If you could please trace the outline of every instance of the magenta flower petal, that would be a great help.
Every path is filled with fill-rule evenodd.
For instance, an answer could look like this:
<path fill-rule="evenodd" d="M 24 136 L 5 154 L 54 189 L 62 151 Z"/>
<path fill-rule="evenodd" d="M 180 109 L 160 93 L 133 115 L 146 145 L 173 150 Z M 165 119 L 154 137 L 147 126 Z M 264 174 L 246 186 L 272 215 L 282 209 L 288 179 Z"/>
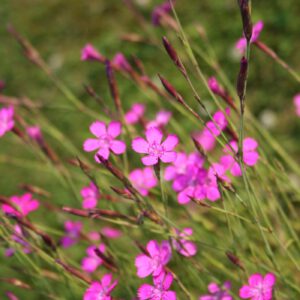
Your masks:
<path fill-rule="evenodd" d="M 109 158 L 109 149 L 107 148 L 102 148 L 100 149 L 99 149 L 97 153 L 96 154 L 96 155 L 100 155 L 102 157 L 106 160 Z M 98 158 L 96 156 L 96 161 L 99 162 L 100 162 Z"/>
<path fill-rule="evenodd" d="M 158 163 L 158 157 L 149 155 L 147 156 L 146 156 L 141 159 L 144 165 L 149 166 L 154 165 Z"/>
<path fill-rule="evenodd" d="M 258 145 L 257 141 L 252 138 L 248 137 L 243 140 L 243 151 L 246 152 L 252 151 L 256 149 L 258 146 Z"/>
<path fill-rule="evenodd" d="M 161 156 L 160 158 L 162 162 L 167 163 L 169 163 L 175 161 L 177 153 L 176 155 L 176 152 L 164 152 Z"/>
<path fill-rule="evenodd" d="M 274 274 L 270 273 L 269 273 L 265 275 L 263 282 L 265 286 L 271 286 L 275 285 L 276 281 L 276 276 Z"/>
<path fill-rule="evenodd" d="M 156 144 L 160 144 L 162 140 L 163 135 L 161 131 L 158 129 L 154 127 L 153 127 L 151 128 L 150 128 L 145 132 L 147 141 L 151 144 L 156 143 Z"/>
<path fill-rule="evenodd" d="M 148 242 L 147 246 L 147 250 L 151 257 L 153 257 L 159 254 L 160 251 L 158 243 L 154 240 L 152 240 Z"/>
<path fill-rule="evenodd" d="M 135 265 L 137 268 L 137 273 L 138 277 L 143 278 L 147 277 L 148 276 L 153 272 L 153 268 L 151 259 L 147 256 L 143 254 L 139 255 L 138 255 L 135 260 Z"/>
<path fill-rule="evenodd" d="M 215 283 L 213 282 L 209 284 L 208 287 L 208 291 L 211 293 L 215 293 L 219 291 L 220 289 L 218 285 Z"/>
<path fill-rule="evenodd" d="M 126 144 L 122 141 L 115 140 L 113 141 L 112 142 L 110 148 L 114 153 L 118 155 L 119 154 L 121 154 L 125 152 L 126 148 Z"/>
<path fill-rule="evenodd" d="M 143 284 L 143 286 L 142 284 L 138 290 L 138 296 L 140 300 L 145 300 L 153 298 L 152 297 L 153 291 L 154 287 L 148 284 Z"/>
<path fill-rule="evenodd" d="M 99 138 L 100 137 L 103 135 L 105 135 L 107 133 L 106 130 L 106 124 L 104 122 L 96 121 L 92 123 L 90 127 L 90 132 L 94 135 Z"/>
<path fill-rule="evenodd" d="M 175 148 L 179 141 L 178 137 L 175 135 L 168 135 L 164 142 L 162 144 L 163 148 L 164 146 L 165 151 L 171 151 Z"/>
<path fill-rule="evenodd" d="M 243 286 L 239 291 L 239 295 L 242 299 L 246 299 L 251 297 L 254 296 L 254 291 L 248 286 Z"/>
<path fill-rule="evenodd" d="M 162 299 L 165 300 L 176 300 L 176 293 L 173 291 L 167 291 L 165 292 L 164 293 Z"/>
<path fill-rule="evenodd" d="M 94 151 L 99 148 L 100 144 L 99 140 L 95 139 L 88 139 L 84 142 L 83 147 L 84 151 L 89 152 Z"/>
<path fill-rule="evenodd" d="M 120 135 L 121 133 L 121 123 L 116 121 L 113 121 L 109 123 L 108 128 L 108 133 L 110 136 L 114 138 Z"/>
<path fill-rule="evenodd" d="M 247 164 L 249 166 L 254 166 L 257 162 L 259 158 L 259 154 L 256 152 L 245 152 L 243 155 L 243 159 L 246 165 Z"/>
<path fill-rule="evenodd" d="M 148 142 L 143 139 L 144 138 L 136 137 L 132 142 L 132 147 L 135 152 L 144 154 L 148 153 L 148 150 L 149 146 Z"/>
<path fill-rule="evenodd" d="M 95 257 L 85 257 L 82 261 L 82 269 L 87 272 L 90 273 L 94 272 L 97 269 L 99 265 L 99 260 Z"/>

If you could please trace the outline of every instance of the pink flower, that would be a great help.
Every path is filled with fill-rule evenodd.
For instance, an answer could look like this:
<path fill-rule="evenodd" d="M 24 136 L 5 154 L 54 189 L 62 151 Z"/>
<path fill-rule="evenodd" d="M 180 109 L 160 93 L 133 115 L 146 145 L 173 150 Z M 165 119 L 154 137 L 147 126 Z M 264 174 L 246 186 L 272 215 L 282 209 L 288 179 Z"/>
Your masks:
<path fill-rule="evenodd" d="M 104 253 L 106 248 L 104 244 L 103 243 L 98 246 L 99 247 L 92 245 L 94 246 L 89 246 L 86 251 L 87 255 L 87 256 L 83 258 L 82 263 L 82 269 L 87 272 L 90 273 L 94 272 L 102 263 L 103 262 L 101 258 L 96 254 L 95 249 L 97 249 L 101 252 Z"/>
<path fill-rule="evenodd" d="M 118 282 L 116 279 L 113 283 L 112 280 L 112 275 L 110 274 L 105 274 L 102 278 L 100 282 L 92 282 L 90 286 L 86 291 L 84 295 L 83 300 L 111 300 L 112 298 L 110 294 L 116 286 Z"/>
<path fill-rule="evenodd" d="M 239 296 L 243 299 L 262 300 L 271 300 L 272 298 L 272 291 L 276 281 L 276 277 L 273 273 L 269 273 L 264 276 L 264 278 L 261 274 L 257 273 L 259 274 L 254 274 L 250 276 L 248 281 L 248 285 L 244 285 L 240 290 L 239 292 Z"/>
<path fill-rule="evenodd" d="M 171 249 L 170 244 L 166 241 L 162 241 L 161 246 L 154 240 L 148 241 L 147 248 L 148 255 L 142 254 L 138 255 L 135 260 L 135 265 L 137 269 L 137 273 L 138 277 L 143 278 L 148 276 L 151 274 L 154 276 L 158 276 L 163 271 L 163 267 L 168 263 L 171 258 Z"/>
<path fill-rule="evenodd" d="M 234 155 L 233 157 L 232 149 L 234 150 L 234 154 L 238 152 L 238 145 L 236 141 L 231 141 L 229 144 L 231 145 L 231 149 L 227 144 L 223 151 L 228 154 L 220 158 L 220 162 L 226 170 L 230 170 L 230 173 L 234 176 L 241 176 L 242 174 L 239 163 L 235 160 Z M 258 147 L 258 143 L 252 138 L 248 137 L 244 139 L 243 144 L 243 160 L 246 165 L 251 167 L 255 165 L 259 159 L 259 155 L 256 149 Z"/>
<path fill-rule="evenodd" d="M 160 160 L 165 163 L 173 162 L 176 158 L 176 154 L 173 150 L 178 143 L 178 139 L 176 135 L 168 135 L 164 142 L 162 144 L 162 139 L 163 135 L 161 131 L 154 127 L 153 128 L 147 129 L 145 133 L 147 141 L 140 137 L 135 138 L 132 142 L 132 147 L 135 152 L 140 153 L 147 154 L 147 156 L 143 157 L 142 161 L 144 165 L 148 166 L 157 164 Z"/>
<path fill-rule="evenodd" d="M 82 223 L 79 221 L 73 221 L 69 220 L 64 223 L 64 226 L 66 234 L 61 240 L 61 243 L 62 247 L 67 248 L 71 247 L 72 246 L 78 242 L 80 238 L 80 233 L 82 229 Z"/>
<path fill-rule="evenodd" d="M 225 91 L 224 90 L 219 84 L 216 78 L 214 77 L 210 77 L 208 80 L 208 85 L 212 92 L 218 95 L 223 94 L 224 94 Z"/>
<path fill-rule="evenodd" d="M 260 33 L 262 30 L 264 26 L 264 25 L 263 21 L 259 21 L 255 24 L 254 25 L 252 31 L 252 36 L 250 42 L 253 43 L 258 40 Z M 245 37 L 241 37 L 236 43 L 235 48 L 242 54 L 246 51 L 247 43 L 246 39 Z"/>
<path fill-rule="evenodd" d="M 157 179 L 154 173 L 152 168 L 148 167 L 147 167 L 143 169 L 136 169 L 132 171 L 129 175 L 129 178 L 134 187 L 139 191 L 142 196 L 147 196 L 149 192 L 149 190 L 157 185 Z"/>
<path fill-rule="evenodd" d="M 138 290 L 138 299 L 141 300 L 160 300 L 158 299 L 167 300 L 176 300 L 176 293 L 173 291 L 168 291 L 172 283 L 173 279 L 173 277 L 171 273 L 166 273 L 162 272 L 158 277 L 153 277 L 154 286 L 152 286 L 148 284 L 143 284 Z"/>
<path fill-rule="evenodd" d="M 12 130 L 14 126 L 14 122 L 13 118 L 14 114 L 14 110 L 13 106 L 9 106 L 11 107 L 4 107 L 1 109 L 0 110 L 0 137 L 1 137 L 7 132 Z"/>
<path fill-rule="evenodd" d="M 2 206 L 2 210 L 7 214 L 11 214 L 15 215 L 19 217 L 26 216 L 31 212 L 37 210 L 39 206 L 39 201 L 34 199 L 32 199 L 32 194 L 28 193 L 26 193 L 20 196 L 13 196 L 9 199 L 18 209 L 18 210 L 7 204 L 3 204 Z"/>
<path fill-rule="evenodd" d="M 125 115 L 125 120 L 127 124 L 135 124 L 143 117 L 145 110 L 145 106 L 144 104 L 136 103 L 134 104 L 133 104 L 131 108 Z"/>
<path fill-rule="evenodd" d="M 83 196 L 83 202 L 82 204 L 83 208 L 87 209 L 91 209 L 96 207 L 99 199 L 100 199 L 100 194 L 98 189 L 96 185 L 92 182 L 90 182 L 90 185 L 82 188 L 81 193 L 80 191 L 82 198 Z"/>
<path fill-rule="evenodd" d="M 227 292 L 229 291 L 231 287 L 231 283 L 228 281 L 224 283 L 223 287 L 220 288 L 216 283 L 213 283 L 213 282 L 208 285 L 208 289 L 210 293 L 211 294 L 201 296 L 200 295 L 199 300 L 231 300 L 234 298 Z"/>
<path fill-rule="evenodd" d="M 191 228 L 184 228 L 181 233 L 179 230 L 175 229 L 176 235 L 177 235 L 179 239 L 177 239 L 173 238 L 172 241 L 173 247 L 182 255 L 188 257 L 196 255 L 197 251 L 197 247 L 195 243 L 190 241 L 185 238 L 187 238 L 193 234 L 193 229 Z"/>
<path fill-rule="evenodd" d="M 82 50 L 81 55 L 81 60 L 85 61 L 88 60 L 97 60 L 103 62 L 105 61 L 105 58 L 96 50 L 92 44 L 86 44 Z"/>
<path fill-rule="evenodd" d="M 294 104 L 296 108 L 296 112 L 297 116 L 299 116 L 300 118 L 300 93 L 296 95 L 295 94 L 294 100 Z"/>
<path fill-rule="evenodd" d="M 158 112 L 154 120 L 150 121 L 146 126 L 147 129 L 154 127 L 161 128 L 167 125 L 172 115 L 172 113 L 168 111 L 162 111 Z"/>
<path fill-rule="evenodd" d="M 124 55 L 122 55 L 124 54 L 119 52 L 119 53 L 116 54 L 112 60 L 112 64 L 117 70 L 121 70 L 127 72 L 133 71 L 131 66 Z"/>
<path fill-rule="evenodd" d="M 96 121 L 91 124 L 90 128 L 90 132 L 97 138 L 95 139 L 88 139 L 84 142 L 83 147 L 84 151 L 89 152 L 97 150 L 95 157 L 95 159 L 99 164 L 100 162 L 97 156 L 98 155 L 102 157 L 107 160 L 110 154 L 110 149 L 114 154 L 119 155 L 125 152 L 126 148 L 126 144 L 122 141 L 114 139 L 121 134 L 121 123 L 116 121 L 110 122 L 107 129 L 105 123 L 100 121 Z"/>
<path fill-rule="evenodd" d="M 108 238 L 114 239 L 119 238 L 122 234 L 123 233 L 119 230 L 111 227 L 103 227 L 101 230 L 101 234 Z"/>
<path fill-rule="evenodd" d="M 6 296 L 7 296 L 9 300 L 19 300 L 19 298 L 13 293 L 9 291 L 6 292 Z"/>
<path fill-rule="evenodd" d="M 154 8 L 152 14 L 152 24 L 155 26 L 159 26 L 160 24 L 161 18 L 164 14 L 168 14 L 172 11 L 172 7 L 169 1 L 168 0 L 159 5 Z M 175 0 L 173 1 L 173 5 L 174 4 Z"/>
<path fill-rule="evenodd" d="M 180 176 L 185 174 L 189 166 L 196 164 L 197 164 L 198 167 L 202 167 L 204 162 L 204 158 L 197 152 L 191 153 L 192 154 L 187 154 L 183 152 L 178 152 L 177 155 L 176 160 L 170 165 L 166 167 L 164 175 L 165 180 L 169 181 L 172 180 L 176 180 L 176 178 Z"/>
<path fill-rule="evenodd" d="M 40 127 L 38 126 L 31 126 L 26 128 L 26 131 L 28 135 L 31 139 L 37 141 L 35 142 L 41 143 L 43 139 L 42 133 Z"/>
<path fill-rule="evenodd" d="M 195 135 L 195 138 L 200 144 L 205 151 L 210 151 L 215 147 L 216 141 L 216 137 L 220 135 L 223 130 L 225 130 L 228 124 L 227 118 L 223 112 L 221 111 L 217 111 L 213 116 L 213 121 L 209 121 L 207 122 L 205 127 L 200 134 Z M 227 115 L 231 114 L 230 113 L 230 109 L 228 107 L 226 110 Z"/>
<path fill-rule="evenodd" d="M 28 237 L 28 233 L 27 235 L 26 233 L 20 225 L 15 225 L 14 228 L 14 232 L 11 236 L 11 239 L 17 243 L 22 246 L 22 249 L 25 254 L 31 253 L 32 250 L 30 246 L 26 241 L 25 238 Z M 5 256 L 8 257 L 13 256 L 17 249 L 13 248 L 7 248 L 5 251 Z"/>

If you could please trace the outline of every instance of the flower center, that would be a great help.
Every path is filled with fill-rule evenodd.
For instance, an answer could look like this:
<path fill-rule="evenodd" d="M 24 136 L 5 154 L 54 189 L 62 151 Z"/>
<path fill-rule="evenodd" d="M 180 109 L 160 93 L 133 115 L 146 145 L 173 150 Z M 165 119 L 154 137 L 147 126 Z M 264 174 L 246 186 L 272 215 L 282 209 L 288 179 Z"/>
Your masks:
<path fill-rule="evenodd" d="M 103 135 L 99 138 L 100 144 L 100 148 L 109 148 L 113 139 L 110 135 L 106 134 L 104 135 Z"/>
<path fill-rule="evenodd" d="M 149 155 L 155 156 L 157 157 L 161 157 L 165 151 L 163 146 L 160 146 L 162 145 L 155 143 L 157 142 L 155 142 L 150 145 L 149 146 L 148 151 Z"/>

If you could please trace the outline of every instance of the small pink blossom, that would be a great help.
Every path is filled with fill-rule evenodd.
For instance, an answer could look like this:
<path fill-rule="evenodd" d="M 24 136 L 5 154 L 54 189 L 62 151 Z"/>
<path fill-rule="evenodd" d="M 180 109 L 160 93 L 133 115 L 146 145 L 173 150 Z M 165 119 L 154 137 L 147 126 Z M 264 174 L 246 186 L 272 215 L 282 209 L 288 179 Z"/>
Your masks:
<path fill-rule="evenodd" d="M 6 297 L 7 296 L 9 300 L 19 300 L 19 298 L 13 293 L 11 291 L 7 291 L 6 293 Z"/>
<path fill-rule="evenodd" d="M 82 207 L 86 209 L 91 209 L 96 207 L 99 199 L 100 199 L 100 193 L 97 186 L 92 182 L 90 182 L 89 186 L 83 187 L 80 193 L 83 198 L 83 200 Z"/>
<path fill-rule="evenodd" d="M 146 196 L 149 194 L 149 190 L 157 185 L 157 179 L 154 173 L 152 168 L 148 167 L 147 167 L 143 169 L 136 169 L 132 171 L 129 175 L 129 178 L 134 187 L 139 191 L 142 196 Z"/>
<path fill-rule="evenodd" d="M 169 289 L 172 283 L 173 279 L 173 274 L 169 273 L 162 272 L 158 277 L 153 277 L 154 286 L 153 286 L 149 284 L 143 284 L 138 290 L 138 299 L 141 300 L 176 300 L 176 293 L 173 291 L 169 291 Z"/>
<path fill-rule="evenodd" d="M 154 276 L 158 276 L 163 271 L 163 267 L 168 263 L 171 258 L 171 249 L 170 245 L 167 241 L 163 241 L 160 246 L 155 240 L 148 241 L 147 248 L 148 255 L 144 254 L 138 255 L 135 260 L 135 265 L 137 269 L 137 273 L 138 277 L 143 278 L 148 276 L 151 274 Z"/>
<path fill-rule="evenodd" d="M 93 246 L 95 245 L 89 246 L 86 250 L 87 256 L 83 258 L 81 265 L 82 265 L 82 269 L 87 272 L 90 273 L 94 272 L 103 262 L 101 258 L 96 254 L 95 250 L 97 249 L 102 253 L 104 253 L 106 248 L 104 244 L 102 243 L 98 246 Z"/>
<path fill-rule="evenodd" d="M 41 130 L 39 126 L 31 126 L 26 128 L 26 131 L 29 137 L 33 140 L 39 143 L 41 143 L 43 140 L 43 138 Z"/>
<path fill-rule="evenodd" d="M 110 154 L 110 149 L 114 154 L 119 155 L 125 152 L 126 148 L 126 144 L 122 141 L 114 139 L 121 134 L 121 123 L 116 121 L 111 121 L 106 129 L 106 123 L 99 121 L 94 121 L 90 127 L 90 132 L 97 137 L 92 139 L 90 138 L 84 142 L 83 147 L 84 151 L 89 152 L 97 150 L 95 157 L 95 159 L 99 164 L 100 162 L 97 156 L 98 155 L 107 160 Z"/>
<path fill-rule="evenodd" d="M 231 148 L 227 145 L 223 151 L 227 154 L 220 158 L 220 162 L 226 170 L 230 170 L 230 173 L 234 176 L 241 176 L 242 174 L 239 163 L 235 160 L 232 150 L 233 148 L 235 155 L 238 151 L 238 145 L 236 141 L 232 141 L 228 144 L 230 144 Z M 257 141 L 252 138 L 248 137 L 243 140 L 243 161 L 246 165 L 251 167 L 255 165 L 259 159 L 259 155 L 256 149 L 257 149 L 258 145 Z"/>
<path fill-rule="evenodd" d="M 64 223 L 64 226 L 66 234 L 61 240 L 61 243 L 62 247 L 67 248 L 68 248 L 74 245 L 78 242 L 80 238 L 80 234 L 82 229 L 82 223 L 79 221 L 73 221 L 69 220 Z"/>
<path fill-rule="evenodd" d="M 181 233 L 179 230 L 175 229 L 175 232 L 178 237 L 177 239 L 175 238 L 172 239 L 172 243 L 174 248 L 182 255 L 188 257 L 190 257 L 196 255 L 197 251 L 197 246 L 194 242 L 187 240 L 187 238 L 192 236 L 193 234 L 193 229 L 191 228 L 184 228 Z"/>
<path fill-rule="evenodd" d="M 296 110 L 297 117 L 298 115 L 300 118 L 300 93 L 296 95 L 295 95 L 294 99 L 294 103 Z"/>
<path fill-rule="evenodd" d="M 158 112 L 154 120 L 150 121 L 146 126 L 147 130 L 148 129 L 152 127 L 162 128 L 167 125 L 172 115 L 172 113 L 168 111 L 161 111 L 159 112 Z"/>
<path fill-rule="evenodd" d="M 112 64 L 117 70 L 121 70 L 127 72 L 133 71 L 132 70 L 132 68 L 130 64 L 126 58 L 123 53 L 120 52 L 116 54 L 112 60 Z"/>
<path fill-rule="evenodd" d="M 19 209 L 17 210 L 13 207 L 7 204 L 3 204 L 2 206 L 2 210 L 7 214 L 11 214 L 15 215 L 19 217 L 26 216 L 31 212 L 37 210 L 39 206 L 39 201 L 32 198 L 32 194 L 28 193 L 26 193 L 20 196 L 14 196 L 10 197 L 10 201 Z"/>
<path fill-rule="evenodd" d="M 153 128 L 147 129 L 145 133 L 146 137 L 146 140 L 140 137 L 135 138 L 132 142 L 132 147 L 134 151 L 138 153 L 148 154 L 142 158 L 143 164 L 147 166 L 154 165 L 161 161 L 165 163 L 169 163 L 175 161 L 176 157 L 176 152 L 172 150 L 175 148 L 179 141 L 176 135 L 171 134 L 167 136 L 167 137 L 163 143 L 162 142 L 163 135 L 161 131 L 154 127 Z"/>
<path fill-rule="evenodd" d="M 105 61 L 105 58 L 96 50 L 92 44 L 86 44 L 82 50 L 81 55 L 81 60 L 85 61 L 88 60 L 95 60 L 103 62 Z"/>
<path fill-rule="evenodd" d="M 172 7 L 170 3 L 170 1 L 166 0 L 168 1 L 163 2 L 162 4 L 158 5 L 153 9 L 152 14 L 152 24 L 155 26 L 159 26 L 161 22 L 161 17 L 166 14 L 168 14 L 172 11 Z M 175 0 L 172 0 L 173 4 L 175 3 Z"/>
<path fill-rule="evenodd" d="M 199 300 L 231 300 L 234 298 L 228 293 L 231 287 L 231 283 L 228 281 L 223 284 L 223 287 L 219 287 L 218 284 L 217 284 L 213 282 L 208 285 L 208 289 L 210 294 L 204 295 L 199 297 Z"/>
<path fill-rule="evenodd" d="M 210 151 L 215 147 L 216 141 L 216 137 L 220 135 L 223 130 L 225 130 L 228 124 L 227 117 L 222 111 L 217 111 L 213 116 L 213 121 L 208 121 L 206 124 L 205 128 L 199 133 L 195 135 L 195 138 L 200 144 L 205 151 Z M 230 110 L 228 107 L 226 110 L 226 114 L 228 115 L 230 114 Z"/>
<path fill-rule="evenodd" d="M 116 286 L 118 282 L 117 280 L 116 280 L 112 282 L 112 275 L 110 274 L 105 274 L 102 278 L 100 282 L 92 282 L 90 286 L 86 291 L 83 297 L 83 300 L 112 300 L 111 294 L 113 290 Z"/>
<path fill-rule="evenodd" d="M 219 94 L 224 94 L 225 91 L 224 90 L 219 84 L 216 78 L 214 77 L 210 77 L 208 80 L 208 85 L 211 90 L 214 94 L 221 95 Z"/>
<path fill-rule="evenodd" d="M 5 133 L 12 130 L 14 126 L 14 118 L 13 120 L 14 114 L 14 107 L 12 106 L 8 106 L 10 107 L 4 107 L 0 109 L 0 137 L 4 136 Z"/>
<path fill-rule="evenodd" d="M 131 108 L 125 115 L 125 120 L 127 124 L 135 124 L 143 117 L 145 110 L 145 106 L 144 104 L 136 103 L 134 104 L 133 104 Z"/>
<path fill-rule="evenodd" d="M 101 234 L 108 238 L 113 239 L 119 238 L 122 234 L 123 233 L 119 230 L 111 227 L 103 227 L 101 230 Z"/>
<path fill-rule="evenodd" d="M 240 290 L 239 292 L 239 296 L 243 299 L 260 300 L 270 300 L 272 299 L 273 289 L 273 285 L 274 287 L 276 281 L 276 277 L 273 273 L 269 273 L 264 276 L 264 278 L 261 274 L 257 273 L 259 274 L 254 274 L 249 277 L 248 281 L 248 285 L 244 285 Z"/>
<path fill-rule="evenodd" d="M 264 25 L 263 21 L 259 21 L 255 24 L 254 25 L 252 31 L 252 36 L 250 42 L 253 43 L 258 40 L 260 34 L 264 26 Z M 245 37 L 241 37 L 236 43 L 235 47 L 241 54 L 245 53 L 247 45 L 247 41 Z"/>

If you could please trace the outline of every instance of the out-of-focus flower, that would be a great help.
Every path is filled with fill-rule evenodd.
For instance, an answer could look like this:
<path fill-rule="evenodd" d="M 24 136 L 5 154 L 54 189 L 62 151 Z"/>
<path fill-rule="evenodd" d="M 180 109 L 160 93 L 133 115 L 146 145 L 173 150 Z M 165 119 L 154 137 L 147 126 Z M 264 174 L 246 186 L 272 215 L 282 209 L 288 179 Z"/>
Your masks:
<path fill-rule="evenodd" d="M 11 239 L 22 246 L 22 249 L 25 254 L 27 254 L 31 252 L 32 250 L 30 246 L 25 240 L 23 237 L 25 237 L 25 233 L 21 226 L 19 225 L 15 225 L 14 228 L 14 232 L 11 237 Z M 15 254 L 16 249 L 13 248 L 7 248 L 5 251 L 5 256 L 9 257 Z"/>
<path fill-rule="evenodd" d="M 264 278 L 261 274 L 257 273 L 259 274 L 253 274 L 249 277 L 248 281 L 248 285 L 244 285 L 240 290 L 239 292 L 239 296 L 243 299 L 260 300 L 270 300 L 272 299 L 273 289 L 274 286 L 276 281 L 276 277 L 273 273 L 269 273 L 264 276 Z"/>
<path fill-rule="evenodd" d="M 163 271 L 163 267 L 168 263 L 171 258 L 171 254 L 172 254 L 170 245 L 167 241 L 163 241 L 160 246 L 155 240 L 148 241 L 147 248 L 148 255 L 144 254 L 138 255 L 135 260 L 135 265 L 137 269 L 137 273 L 138 277 L 143 278 L 148 276 L 151 274 L 154 276 L 158 276 Z"/>
<path fill-rule="evenodd" d="M 113 281 L 112 280 L 112 275 L 110 274 L 105 274 L 102 278 L 100 282 L 92 282 L 90 286 L 86 291 L 83 297 L 83 300 L 110 300 L 112 299 L 111 294 L 113 290 L 116 286 L 118 282 L 117 280 Z"/>
<path fill-rule="evenodd" d="M 167 125 L 172 115 L 172 113 L 168 111 L 161 111 L 159 112 L 158 112 L 154 120 L 153 120 L 148 123 L 147 122 L 146 128 L 148 129 L 152 127 L 162 128 L 163 127 Z"/>
<path fill-rule="evenodd" d="M 14 110 L 13 106 L 9 106 L 11 107 L 4 107 L 0 109 L 0 137 L 1 137 L 7 132 L 12 130 L 14 126 L 14 118 L 13 120 L 14 114 Z"/>
<path fill-rule="evenodd" d="M 61 243 L 62 247 L 67 248 L 68 248 L 74 245 L 79 241 L 80 235 L 82 228 L 82 223 L 79 221 L 73 221 L 69 220 L 64 223 L 64 226 L 66 234 L 61 240 Z"/>
<path fill-rule="evenodd" d="M 162 272 L 158 277 L 153 277 L 154 286 L 153 286 L 149 284 L 143 284 L 138 290 L 138 299 L 141 300 L 157 300 L 161 299 L 166 300 L 176 300 L 176 292 L 172 291 L 168 291 L 172 283 L 173 279 L 173 274 L 169 273 Z"/>
<path fill-rule="evenodd" d="M 228 293 L 231 287 L 231 283 L 228 281 L 223 284 L 223 287 L 219 287 L 218 284 L 213 282 L 208 285 L 208 290 L 210 294 L 204 295 L 199 297 L 199 300 L 231 300 L 234 298 Z"/>
<path fill-rule="evenodd" d="M 253 43 L 258 40 L 260 34 L 264 26 L 263 20 L 262 22 L 261 20 L 254 24 L 252 31 L 252 34 L 250 42 Z M 244 54 L 247 46 L 247 41 L 245 37 L 241 37 L 236 43 L 235 48 L 242 54 Z"/>
<path fill-rule="evenodd" d="M 87 152 L 98 150 L 95 156 L 95 159 L 99 164 L 100 162 L 97 156 L 98 155 L 107 160 L 110 154 L 110 149 L 114 154 L 119 155 L 125 152 L 126 148 L 126 144 L 122 141 L 114 139 L 121 134 L 121 123 L 116 121 L 111 121 L 106 129 L 106 123 L 98 121 L 93 122 L 90 127 L 90 131 L 97 139 L 92 139 L 90 138 L 85 141 L 83 145 L 83 149 Z"/>
<path fill-rule="evenodd" d="M 88 60 L 95 60 L 103 62 L 105 61 L 105 58 L 96 50 L 92 44 L 86 44 L 82 50 L 81 53 L 81 60 L 85 61 Z"/>
<path fill-rule="evenodd" d="M 294 103 L 296 110 L 297 117 L 298 115 L 300 118 L 300 93 L 294 96 Z"/>
<path fill-rule="evenodd" d="M 102 266 L 103 260 L 96 254 L 95 250 L 97 249 L 102 253 L 104 253 L 106 248 L 104 244 L 103 243 L 98 246 L 94 246 L 94 245 L 88 247 L 86 251 L 87 255 L 87 256 L 83 258 L 82 263 L 82 269 L 87 272 L 90 273 L 94 272 L 101 264 Z"/>
<path fill-rule="evenodd" d="M 100 199 L 100 194 L 97 186 L 92 182 L 90 182 L 89 186 L 83 187 L 80 193 L 83 198 L 83 202 L 82 204 L 83 208 L 87 209 L 91 209 L 96 207 L 99 199 Z"/>
<path fill-rule="evenodd" d="M 242 174 L 239 163 L 235 160 L 234 156 L 238 151 L 238 145 L 236 141 L 232 141 L 229 143 L 231 147 L 231 149 L 228 144 L 224 149 L 224 152 L 228 154 L 226 155 L 225 155 L 220 158 L 220 162 L 224 167 L 226 170 L 230 170 L 230 173 L 234 176 L 241 176 Z M 243 160 L 246 165 L 251 167 L 255 165 L 259 159 L 259 155 L 256 149 L 257 149 L 258 145 L 257 141 L 252 138 L 248 137 L 243 140 Z M 234 152 L 233 154 L 232 150 L 233 148 Z"/>
<path fill-rule="evenodd" d="M 125 115 L 125 120 L 127 124 L 135 124 L 143 117 L 145 110 L 145 106 L 144 104 L 136 103 L 134 104 L 133 104 L 131 108 Z"/>
<path fill-rule="evenodd" d="M 197 252 L 197 245 L 193 242 L 186 239 L 187 238 L 193 235 L 193 229 L 191 228 L 184 228 L 181 233 L 179 230 L 175 229 L 175 232 L 178 237 L 178 239 L 174 238 L 172 238 L 172 243 L 174 248 L 182 255 L 187 257 L 194 256 Z"/>
<path fill-rule="evenodd" d="M 146 137 L 146 140 L 140 137 L 135 138 L 132 142 L 132 147 L 134 151 L 138 153 L 148 154 L 142 158 L 143 164 L 147 166 L 157 164 L 160 160 L 165 163 L 169 163 L 175 161 L 176 157 L 176 152 L 172 150 L 175 148 L 178 143 L 178 137 L 172 134 L 168 135 L 164 142 L 162 144 L 162 139 L 163 135 L 161 131 L 154 127 L 153 128 L 147 129 L 145 133 Z"/>
<path fill-rule="evenodd" d="M 149 190 L 157 185 L 157 179 L 154 173 L 152 168 L 148 167 L 147 167 L 143 169 L 136 169 L 132 171 L 129 175 L 129 178 L 134 187 L 140 192 L 142 196 L 147 196 L 149 192 Z"/>
<path fill-rule="evenodd" d="M 129 72 L 133 69 L 132 68 L 128 61 L 124 55 L 124 54 L 119 52 L 119 53 L 116 54 L 112 60 L 112 64 L 117 70 L 121 70 L 127 72 Z"/>
<path fill-rule="evenodd" d="M 9 300 L 19 300 L 19 298 L 14 294 L 10 291 L 8 291 L 6 292 L 6 296 L 7 296 Z"/>
<path fill-rule="evenodd" d="M 216 78 L 214 77 L 210 77 L 208 80 L 208 85 L 212 92 L 218 95 L 222 94 L 224 93 L 224 89 L 220 86 Z"/>
<path fill-rule="evenodd" d="M 7 204 L 3 204 L 2 206 L 2 210 L 7 214 L 11 214 L 15 215 L 19 217 L 26 216 L 31 212 L 37 210 L 39 206 L 39 201 L 32 198 L 32 194 L 28 193 L 26 193 L 20 196 L 14 196 L 10 197 L 10 201 L 15 205 L 18 210 L 17 210 L 13 207 Z"/>
<path fill-rule="evenodd" d="M 172 7 L 169 0 L 168 0 L 155 7 L 152 12 L 152 23 L 154 26 L 158 26 L 160 25 L 161 19 L 163 15 L 168 14 L 172 11 Z M 172 0 L 173 4 L 175 3 L 175 0 Z"/>
<path fill-rule="evenodd" d="M 101 234 L 108 238 L 113 239 L 119 238 L 122 234 L 123 233 L 119 230 L 111 227 L 103 227 L 101 230 Z"/>
<path fill-rule="evenodd" d="M 39 143 L 42 142 L 43 138 L 41 130 L 39 126 L 31 126 L 26 128 L 26 131 L 29 137 L 33 140 Z"/>

